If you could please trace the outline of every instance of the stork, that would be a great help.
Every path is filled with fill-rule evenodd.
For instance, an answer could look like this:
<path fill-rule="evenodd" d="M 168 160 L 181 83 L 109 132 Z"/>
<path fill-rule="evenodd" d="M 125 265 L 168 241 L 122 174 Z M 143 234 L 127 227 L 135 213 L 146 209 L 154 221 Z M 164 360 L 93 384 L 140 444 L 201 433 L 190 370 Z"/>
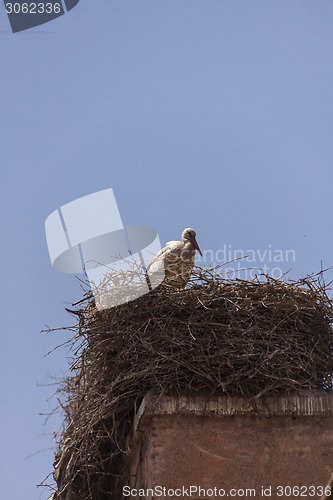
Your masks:
<path fill-rule="evenodd" d="M 149 280 L 154 283 L 154 276 L 161 276 L 162 272 L 164 276 L 163 282 L 169 285 L 180 288 L 184 287 L 189 280 L 194 265 L 194 261 L 196 250 L 202 257 L 202 253 L 196 240 L 196 231 L 191 228 L 187 228 L 182 232 L 182 241 L 171 241 L 167 243 L 165 247 L 158 252 L 147 269 Z"/>

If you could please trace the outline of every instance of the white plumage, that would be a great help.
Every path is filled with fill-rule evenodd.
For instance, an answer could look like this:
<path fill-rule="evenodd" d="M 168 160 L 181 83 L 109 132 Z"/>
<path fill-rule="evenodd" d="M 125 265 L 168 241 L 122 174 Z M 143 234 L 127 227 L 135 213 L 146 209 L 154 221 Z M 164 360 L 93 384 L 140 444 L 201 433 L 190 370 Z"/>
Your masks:
<path fill-rule="evenodd" d="M 148 275 L 152 284 L 158 276 L 165 275 L 163 281 L 169 285 L 177 287 L 184 287 L 189 280 L 194 264 L 195 254 L 196 250 L 202 255 L 201 251 L 196 240 L 196 231 L 191 228 L 187 228 L 182 232 L 182 241 L 171 241 L 167 243 L 165 247 L 158 252 L 151 263 L 148 269 Z"/>

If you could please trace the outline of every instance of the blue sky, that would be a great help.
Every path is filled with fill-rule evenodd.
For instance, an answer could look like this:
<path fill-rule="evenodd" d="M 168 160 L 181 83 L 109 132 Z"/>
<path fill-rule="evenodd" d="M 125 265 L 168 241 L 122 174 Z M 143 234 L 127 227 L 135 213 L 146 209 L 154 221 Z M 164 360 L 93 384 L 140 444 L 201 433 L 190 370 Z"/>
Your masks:
<path fill-rule="evenodd" d="M 250 0 L 185 0 L 166 2 L 161 0 L 97 1 L 82 0 L 71 12 L 52 22 L 25 32 L 12 34 L 2 3 L 0 7 L 0 136 L 2 263 L 1 321 L 1 400 L 0 415 L 2 430 L 0 496 L 9 500 L 48 498 L 46 493 L 34 487 L 50 472 L 53 459 L 53 431 L 59 428 L 61 418 L 51 418 L 46 424 L 43 416 L 57 404 L 52 398 L 54 378 L 67 373 L 66 349 L 43 356 L 69 336 L 64 332 L 47 335 L 39 333 L 46 325 L 57 327 L 73 322 L 63 308 L 82 296 L 76 277 L 55 272 L 50 265 L 44 234 L 45 218 L 62 204 L 112 186 L 125 224 L 156 227 L 162 242 L 178 238 L 185 227 L 195 227 L 200 248 L 215 253 L 226 245 L 233 249 L 263 251 L 268 248 L 295 251 L 295 261 L 279 263 L 283 272 L 292 267 L 293 278 L 333 265 L 331 231 L 333 163 L 332 119 L 333 103 L 333 4 L 328 0 Z"/>

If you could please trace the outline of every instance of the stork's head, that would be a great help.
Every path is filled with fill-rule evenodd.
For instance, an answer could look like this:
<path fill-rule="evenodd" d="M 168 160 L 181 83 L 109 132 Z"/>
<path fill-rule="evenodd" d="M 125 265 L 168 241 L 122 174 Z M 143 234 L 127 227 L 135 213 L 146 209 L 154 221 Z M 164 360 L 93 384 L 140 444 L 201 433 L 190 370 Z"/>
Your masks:
<path fill-rule="evenodd" d="M 187 228 L 183 231 L 182 236 L 182 241 L 190 241 L 194 247 L 199 253 L 202 257 L 202 253 L 196 240 L 196 232 L 194 229 L 190 228 Z"/>

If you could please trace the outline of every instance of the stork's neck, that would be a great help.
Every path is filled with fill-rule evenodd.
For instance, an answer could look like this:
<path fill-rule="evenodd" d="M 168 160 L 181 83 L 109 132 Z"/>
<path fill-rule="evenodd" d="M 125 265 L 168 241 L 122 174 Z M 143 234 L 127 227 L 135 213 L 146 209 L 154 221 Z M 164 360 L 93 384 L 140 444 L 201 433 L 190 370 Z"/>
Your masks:
<path fill-rule="evenodd" d="M 187 248 L 185 249 L 190 250 L 195 252 L 195 248 L 192 242 L 188 239 L 184 238 L 183 240 L 184 248 Z"/>

